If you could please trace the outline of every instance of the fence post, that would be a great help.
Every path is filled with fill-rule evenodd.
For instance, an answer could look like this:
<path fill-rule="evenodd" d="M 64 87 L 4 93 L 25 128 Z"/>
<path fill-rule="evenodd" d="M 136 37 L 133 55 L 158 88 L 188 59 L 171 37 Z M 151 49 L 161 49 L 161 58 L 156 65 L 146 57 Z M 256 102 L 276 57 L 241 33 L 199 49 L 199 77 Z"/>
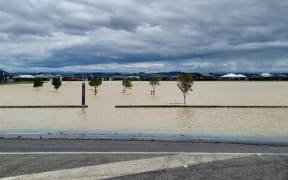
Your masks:
<path fill-rule="evenodd" d="M 82 105 L 84 106 L 86 104 L 85 101 L 86 98 L 85 95 L 86 97 L 85 92 L 85 82 L 83 82 L 82 85 Z"/>

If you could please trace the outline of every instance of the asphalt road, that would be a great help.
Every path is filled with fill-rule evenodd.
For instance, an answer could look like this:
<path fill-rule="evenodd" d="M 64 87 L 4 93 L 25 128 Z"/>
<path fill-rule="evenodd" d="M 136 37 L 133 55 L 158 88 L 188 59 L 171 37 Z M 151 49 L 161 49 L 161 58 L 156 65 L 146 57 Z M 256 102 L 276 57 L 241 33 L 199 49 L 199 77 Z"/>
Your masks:
<path fill-rule="evenodd" d="M 80 154 L 72 154 L 12 154 L 0 155 L 0 178 L 23 179 L 35 180 L 43 179 L 47 180 L 84 179 L 108 179 L 112 176 L 114 180 L 140 180 L 163 179 L 167 180 L 186 179 L 214 179 L 228 180 L 235 179 L 263 179 L 288 180 L 288 155 L 262 155 L 252 154 L 248 155 L 230 154 L 181 154 L 128 154 L 119 154 L 115 153 L 111 154 Z"/>
<path fill-rule="evenodd" d="M 80 154 L 24 154 L 26 155 L 20 154 L 12 154 L 0 155 L 0 178 L 7 177 L 29 174 L 44 172 L 66 169 L 82 167 L 103 164 L 140 159 L 156 157 L 161 155 L 153 154 L 132 154 L 134 155 L 128 154 L 84 154 L 78 153 Z"/>
<path fill-rule="evenodd" d="M 240 158 L 212 162 L 210 163 L 203 163 L 196 165 L 186 167 L 182 167 L 171 169 L 166 169 L 159 171 L 136 174 L 125 176 L 111 178 L 111 180 L 153 180 L 151 179 L 160 180 L 179 180 L 177 179 L 186 180 L 226 180 L 231 180 L 235 179 L 240 180 L 253 180 L 257 179 L 266 180 L 288 180 L 288 156 L 249 156 Z"/>
<path fill-rule="evenodd" d="M 141 141 L 131 141 L 89 140 L 80 140 L 58 139 L 52 140 L 42 139 L 0 139 L 0 152 L 189 152 L 228 153 L 288 153 L 288 146 L 251 145 L 236 144 L 214 143 L 171 142 Z"/>
<path fill-rule="evenodd" d="M 69 179 L 74 175 L 84 177 L 88 174 L 92 175 L 102 172 L 107 175 L 114 173 L 113 179 L 163 179 L 167 180 L 182 179 L 240 179 L 265 179 L 288 180 L 288 146 L 254 145 L 215 143 L 171 142 L 141 141 L 83 140 L 56 139 L 52 140 L 45 139 L 0 139 L 0 178 L 7 178 L 16 179 L 20 175 L 20 180 L 23 175 L 28 179 L 37 179 L 42 176 L 36 173 L 44 173 L 44 179 L 49 178 L 55 180 L 53 176 L 66 177 Z M 134 168 L 136 173 L 121 173 L 121 168 L 128 172 Z M 196 162 L 185 166 L 180 164 L 186 162 Z M 226 159 L 227 154 L 234 157 Z M 150 170 L 154 164 L 155 170 Z M 173 163 L 179 163 L 175 167 Z M 157 158 L 162 158 L 161 162 Z M 83 174 L 76 173 L 81 171 Z M 185 153 L 189 153 L 188 157 Z M 143 171 L 146 167 L 147 171 Z"/>

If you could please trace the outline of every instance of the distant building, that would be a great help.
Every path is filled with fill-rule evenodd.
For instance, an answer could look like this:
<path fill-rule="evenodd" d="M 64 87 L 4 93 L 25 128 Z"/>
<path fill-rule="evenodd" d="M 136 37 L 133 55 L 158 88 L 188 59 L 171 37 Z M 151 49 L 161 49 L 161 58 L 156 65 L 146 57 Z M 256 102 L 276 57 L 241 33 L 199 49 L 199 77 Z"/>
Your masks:
<path fill-rule="evenodd" d="M 260 75 L 262 74 L 249 74 L 248 79 L 252 81 L 262 81 L 265 79 Z"/>
<path fill-rule="evenodd" d="M 212 81 L 217 80 L 217 78 L 214 74 L 206 73 L 195 73 L 194 72 L 193 77 L 195 80 L 204 81 Z"/>
<path fill-rule="evenodd" d="M 170 81 L 177 80 L 178 79 L 178 75 L 176 75 L 168 73 L 157 73 L 150 76 L 151 77 L 156 77 L 160 79 L 162 80 L 160 81 Z"/>
<path fill-rule="evenodd" d="M 115 75 L 115 76 L 110 77 L 106 80 L 122 80 L 126 78 L 130 78 L 135 81 L 136 81 L 140 80 L 140 76 L 134 76 L 130 75 L 132 76 L 119 75 Z"/>
<path fill-rule="evenodd" d="M 33 81 L 35 77 L 36 76 L 30 75 L 17 75 L 19 76 L 14 76 L 13 79 L 15 82 L 26 81 Z"/>
<path fill-rule="evenodd" d="M 127 77 L 130 78 L 133 80 L 140 80 L 140 76 L 134 76 L 136 75 L 132 76 L 133 75 Z"/>
<path fill-rule="evenodd" d="M 35 78 L 38 77 L 36 78 L 40 78 L 44 81 L 50 81 L 52 77 L 52 75 L 46 74 L 38 74 L 40 75 L 36 75 Z"/>
<path fill-rule="evenodd" d="M 62 79 L 64 81 L 82 81 L 86 78 L 81 77 L 73 76 L 63 76 Z"/>
<path fill-rule="evenodd" d="M 288 75 L 286 74 L 276 74 L 274 75 L 273 76 L 273 80 L 287 81 L 288 79 Z"/>
<path fill-rule="evenodd" d="M 10 74 L 7 72 L 1 69 L 0 70 L 0 82 L 5 82 L 9 80 L 10 78 Z"/>
<path fill-rule="evenodd" d="M 127 77 L 123 75 L 112 75 L 114 76 L 110 77 L 113 81 L 116 80 L 122 80 Z"/>

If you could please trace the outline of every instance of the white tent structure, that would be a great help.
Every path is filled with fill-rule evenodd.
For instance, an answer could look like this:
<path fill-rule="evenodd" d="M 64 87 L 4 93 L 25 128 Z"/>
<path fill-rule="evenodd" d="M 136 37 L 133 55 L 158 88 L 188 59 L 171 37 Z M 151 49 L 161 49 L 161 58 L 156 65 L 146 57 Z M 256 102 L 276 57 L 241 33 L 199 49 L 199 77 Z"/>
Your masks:
<path fill-rule="evenodd" d="M 246 80 L 247 78 L 248 77 L 242 74 L 238 74 L 230 73 L 222 76 L 221 75 L 221 79 L 226 80 Z"/>
<path fill-rule="evenodd" d="M 264 73 L 260 74 L 260 75 L 265 78 L 269 78 L 273 76 L 273 74 L 269 73 Z"/>

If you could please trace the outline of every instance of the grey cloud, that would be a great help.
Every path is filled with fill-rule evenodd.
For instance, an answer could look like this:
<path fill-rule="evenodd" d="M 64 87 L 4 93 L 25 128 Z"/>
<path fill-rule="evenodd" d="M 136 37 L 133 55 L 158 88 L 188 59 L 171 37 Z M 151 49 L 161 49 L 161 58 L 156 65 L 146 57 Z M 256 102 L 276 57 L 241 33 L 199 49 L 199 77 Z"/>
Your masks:
<path fill-rule="evenodd" d="M 163 70 L 220 71 L 224 70 L 231 71 L 285 71 L 288 67 L 287 63 L 288 55 L 287 51 L 288 45 L 288 4 L 286 0 L 245 0 L 241 1 L 221 0 L 181 0 L 177 1 L 169 0 L 123 0 L 119 1 L 113 0 L 22 0 L 0 0 L 0 65 L 4 66 L 11 70 L 27 69 L 32 67 L 53 69 L 57 68 L 65 70 L 70 69 L 82 69 L 78 66 L 97 69 L 101 65 L 109 70 L 109 64 L 119 65 L 119 68 L 127 68 L 126 64 L 149 63 L 164 63 Z M 146 66 L 131 66 L 136 71 L 146 70 Z M 184 63 L 189 60 L 190 66 Z"/>

